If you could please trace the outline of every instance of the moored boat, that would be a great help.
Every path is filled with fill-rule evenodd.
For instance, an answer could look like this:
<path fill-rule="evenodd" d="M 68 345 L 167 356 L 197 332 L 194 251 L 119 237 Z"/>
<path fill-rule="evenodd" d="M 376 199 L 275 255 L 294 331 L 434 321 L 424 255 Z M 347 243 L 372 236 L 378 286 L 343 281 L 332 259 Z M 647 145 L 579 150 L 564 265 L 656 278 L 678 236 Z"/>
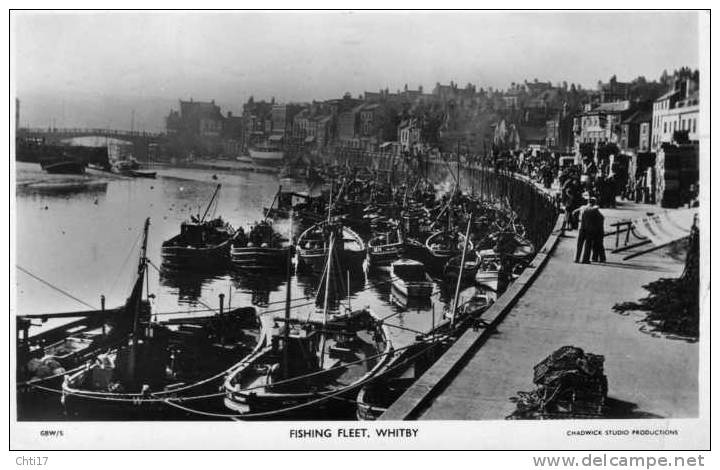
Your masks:
<path fill-rule="evenodd" d="M 502 264 L 500 256 L 493 250 L 481 250 L 478 254 L 480 265 L 475 276 L 475 282 L 480 285 L 494 292 L 499 292 L 501 285 L 501 280 Z"/>
<path fill-rule="evenodd" d="M 393 290 L 399 293 L 408 299 L 429 299 L 432 293 L 434 286 L 432 280 L 425 270 L 423 264 L 419 261 L 407 259 L 401 259 L 392 263 L 390 269 L 391 282 Z"/>
<path fill-rule="evenodd" d="M 300 265 L 305 267 L 315 272 L 321 272 L 325 266 L 326 258 L 329 252 L 331 234 L 336 233 L 337 237 L 338 250 L 337 257 L 344 269 L 350 270 L 360 268 L 366 255 L 365 243 L 357 233 L 337 221 L 317 223 L 310 227 L 299 236 L 297 244 L 297 251 Z"/>
<path fill-rule="evenodd" d="M 235 230 L 220 217 L 208 220 L 206 218 L 210 208 L 213 204 L 221 187 L 219 184 L 202 217 L 193 215 L 190 220 L 182 223 L 180 233 L 172 238 L 163 242 L 161 250 L 164 264 L 172 266 L 184 266 L 206 268 L 215 268 L 229 262 L 231 241 L 235 235 Z"/>
<path fill-rule="evenodd" d="M 402 231 L 398 227 L 390 225 L 386 225 L 383 227 L 378 227 L 373 231 L 373 235 L 367 243 L 368 260 L 370 268 L 386 267 L 401 257 L 403 252 L 404 242 Z"/>
<path fill-rule="evenodd" d="M 68 375 L 74 372 L 88 360 L 100 353 L 113 347 L 126 338 L 133 326 L 133 318 L 145 319 L 150 317 L 150 303 L 142 298 L 142 290 L 147 261 L 146 252 L 149 218 L 145 223 L 138 270 L 130 295 L 123 306 L 106 310 L 101 297 L 101 310 L 78 312 L 69 312 L 19 316 L 17 320 L 18 337 L 17 344 L 18 378 L 18 419 L 45 419 L 58 413 L 60 409 L 59 396 L 61 385 Z M 38 319 L 44 322 L 50 320 L 72 319 L 69 323 L 29 336 L 29 330 L 33 321 Z"/>
<path fill-rule="evenodd" d="M 236 412 L 239 419 L 285 419 L 303 416 L 316 416 L 320 410 L 327 416 L 333 416 L 337 409 L 347 409 L 347 401 L 357 393 L 357 388 L 373 378 L 389 360 L 393 349 L 386 327 L 368 308 L 334 314 L 330 313 L 330 293 L 336 254 L 335 232 L 330 236 L 325 275 L 324 305 L 321 320 L 292 318 L 291 313 L 290 274 L 288 269 L 285 309 L 285 316 L 274 319 L 276 325 L 283 325 L 272 329 L 270 344 L 233 368 L 228 374 L 224 383 L 225 405 Z"/>
<path fill-rule="evenodd" d="M 271 143 L 265 143 L 249 148 L 248 151 L 253 161 L 257 164 L 267 166 L 281 166 L 284 160 L 284 152 L 280 146 L 269 144 Z"/>
<path fill-rule="evenodd" d="M 276 232 L 272 224 L 265 220 L 254 225 L 247 234 L 239 230 L 231 244 L 231 261 L 236 268 L 243 269 L 285 269 L 288 258 L 288 253 L 291 248 L 290 240 Z"/>
<path fill-rule="evenodd" d="M 475 251 L 468 251 L 462 271 L 462 282 L 471 281 L 474 277 L 480 265 L 480 260 Z M 457 279 L 460 272 L 461 256 L 457 255 L 448 260 L 444 269 L 444 274 L 447 279 L 452 280 Z"/>
<path fill-rule="evenodd" d="M 161 418 L 187 419 L 195 417 L 193 413 L 172 406 L 173 400 L 183 402 L 183 398 L 214 394 L 225 372 L 240 360 L 265 346 L 261 323 L 253 307 L 243 307 L 211 316 L 177 319 L 162 323 L 140 321 L 138 330 L 120 346 L 103 353 L 81 370 L 69 376 L 62 386 L 64 408 L 69 415 L 81 418 L 120 419 L 124 420 Z M 194 409 L 210 405 L 194 399 L 188 403 Z M 218 399 L 215 409 L 221 406 Z"/>
<path fill-rule="evenodd" d="M 457 232 L 447 231 L 440 231 L 433 234 L 428 237 L 425 244 L 428 254 L 428 267 L 439 271 L 444 270 L 447 263 L 451 258 L 460 254 L 464 244 L 465 237 Z M 468 242 L 468 250 L 473 250 L 472 242 Z"/>
<path fill-rule="evenodd" d="M 285 419 L 306 416 L 316 416 L 319 410 L 327 411 L 340 406 L 346 406 L 346 400 L 356 394 L 358 387 L 371 379 L 388 362 L 392 349 L 386 328 L 369 310 L 360 310 L 323 322 L 286 322 L 273 333 L 270 345 L 247 359 L 231 371 L 224 384 L 226 407 L 238 413 L 239 419 Z M 285 320 L 276 318 L 277 322 Z"/>

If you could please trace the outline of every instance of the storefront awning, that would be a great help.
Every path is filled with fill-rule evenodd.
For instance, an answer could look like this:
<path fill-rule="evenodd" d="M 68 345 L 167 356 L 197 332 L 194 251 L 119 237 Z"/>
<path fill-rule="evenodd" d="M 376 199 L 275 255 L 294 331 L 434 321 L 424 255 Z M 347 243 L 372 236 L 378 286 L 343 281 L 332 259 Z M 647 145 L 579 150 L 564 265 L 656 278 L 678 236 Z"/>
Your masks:
<path fill-rule="evenodd" d="M 381 144 L 379 148 L 381 149 L 385 149 L 390 147 L 394 143 L 390 142 L 386 142 L 382 144 Z"/>
<path fill-rule="evenodd" d="M 271 135 L 268 140 L 271 142 L 280 142 L 283 140 L 283 136 L 281 135 Z"/>
<path fill-rule="evenodd" d="M 306 143 L 311 143 L 315 141 L 315 136 L 307 136 L 304 141 Z"/>

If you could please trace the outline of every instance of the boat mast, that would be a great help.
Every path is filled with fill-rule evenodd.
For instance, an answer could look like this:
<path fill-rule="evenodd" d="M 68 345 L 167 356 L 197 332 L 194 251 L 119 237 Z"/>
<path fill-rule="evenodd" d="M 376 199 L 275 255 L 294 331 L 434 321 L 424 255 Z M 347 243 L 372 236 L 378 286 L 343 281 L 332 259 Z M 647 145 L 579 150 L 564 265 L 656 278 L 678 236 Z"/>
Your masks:
<path fill-rule="evenodd" d="M 268 218 L 271 213 L 272 209 L 273 208 L 276 201 L 277 200 L 278 200 L 282 190 L 282 186 L 280 184 L 272 202 L 267 211 L 265 216 L 264 221 L 267 221 Z"/>
<path fill-rule="evenodd" d="M 128 363 L 128 371 L 129 377 L 133 377 L 135 369 L 137 351 L 136 347 L 138 340 L 139 319 L 142 306 L 142 288 L 145 281 L 145 276 L 147 269 L 147 242 L 150 222 L 150 218 L 146 218 L 144 226 L 143 237 L 141 248 L 141 254 L 138 269 L 138 278 L 132 292 L 132 297 L 128 303 L 133 309 L 132 340 L 130 348 L 130 355 Z"/>
<path fill-rule="evenodd" d="M 335 234 L 331 232 L 330 241 L 330 247 L 328 252 L 327 263 L 326 284 L 325 286 L 323 315 L 323 332 L 320 350 L 320 368 L 322 368 L 324 363 L 325 329 L 327 323 L 328 313 L 328 302 L 330 285 L 333 249 L 335 242 Z"/>
<path fill-rule="evenodd" d="M 454 325 L 456 317 L 457 312 L 456 312 L 460 290 L 460 289 L 467 250 L 467 247 L 469 243 L 469 235 L 472 222 L 472 214 L 468 221 L 465 237 L 463 245 L 463 251 L 462 253 L 455 294 L 452 306 L 451 315 L 451 326 Z"/>
<path fill-rule="evenodd" d="M 199 222 L 202 223 L 207 215 L 210 208 L 215 200 L 216 197 L 222 185 L 218 183 L 218 185 L 202 217 Z"/>
<path fill-rule="evenodd" d="M 286 281 L 287 285 L 286 290 L 285 313 L 285 320 L 283 356 L 283 361 L 282 365 L 284 378 L 289 379 L 289 343 L 290 321 L 291 289 L 291 280 L 292 242 L 292 229 L 293 213 L 291 208 L 290 217 L 290 231 L 289 236 L 290 244 L 288 248 L 286 272 Z"/>

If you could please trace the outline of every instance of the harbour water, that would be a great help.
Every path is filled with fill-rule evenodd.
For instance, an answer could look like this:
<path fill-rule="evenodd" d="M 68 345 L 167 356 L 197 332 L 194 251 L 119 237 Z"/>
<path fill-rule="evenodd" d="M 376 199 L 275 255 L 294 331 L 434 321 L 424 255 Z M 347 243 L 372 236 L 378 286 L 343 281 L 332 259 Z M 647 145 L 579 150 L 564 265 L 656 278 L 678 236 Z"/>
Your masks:
<path fill-rule="evenodd" d="M 215 213 L 235 227 L 247 227 L 262 218 L 262 208 L 270 206 L 279 185 L 301 192 L 317 191 L 321 188 L 308 188 L 306 182 L 283 180 L 272 174 L 210 171 L 191 169 L 160 169 L 155 180 L 109 177 L 99 174 L 80 182 L 48 183 L 42 180 L 48 177 L 31 165 L 19 163 L 18 174 L 31 180 L 38 177 L 34 184 L 17 184 L 17 236 L 16 265 L 95 308 L 100 307 L 100 295 L 105 295 L 107 307 L 119 306 L 125 301 L 136 270 L 140 236 L 145 217 L 151 217 L 148 257 L 153 266 L 161 267 L 160 250 L 161 243 L 178 233 L 181 222 L 204 210 L 217 184 L 223 184 Z M 193 314 L 207 315 L 209 310 L 219 308 L 219 294 L 225 294 L 225 308 L 255 305 L 260 313 L 267 312 L 266 319 L 282 315 L 286 292 L 284 273 L 248 274 L 221 268 L 214 272 L 186 272 L 165 273 L 149 268 L 149 290 L 153 312 L 158 320 Z M 368 306 L 379 317 L 385 318 L 394 346 L 399 348 L 410 344 L 418 333 L 430 330 L 433 324 L 442 320 L 442 312 L 454 289 L 438 279 L 431 305 L 408 309 L 393 301 L 388 273 L 374 271 L 351 275 L 349 300 L 353 308 Z M 17 269 L 17 314 L 30 314 L 87 310 L 88 307 Z M 318 275 L 299 274 L 292 276 L 293 315 L 303 317 L 312 314 L 319 281 Z M 50 321 L 38 328 L 52 327 Z M 290 230 L 288 225 L 280 231 Z"/>

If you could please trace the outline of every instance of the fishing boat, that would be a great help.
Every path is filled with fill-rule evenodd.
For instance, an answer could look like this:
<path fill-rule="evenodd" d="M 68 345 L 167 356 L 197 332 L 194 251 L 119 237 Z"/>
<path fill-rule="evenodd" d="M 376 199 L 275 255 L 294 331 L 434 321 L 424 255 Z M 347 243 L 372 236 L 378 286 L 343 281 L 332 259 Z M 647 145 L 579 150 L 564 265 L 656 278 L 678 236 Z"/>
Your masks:
<path fill-rule="evenodd" d="M 144 170 L 141 170 L 138 162 L 132 158 L 125 160 L 116 160 L 111 166 L 111 172 L 126 176 L 144 178 L 156 178 L 156 172 Z"/>
<path fill-rule="evenodd" d="M 495 246 L 495 251 L 501 254 L 512 257 L 519 260 L 528 260 L 534 256 L 535 252 L 534 244 L 530 241 L 516 233 L 512 232 L 499 232 L 494 234 Z"/>
<path fill-rule="evenodd" d="M 253 307 L 244 307 L 224 312 L 222 303 L 218 315 L 172 319 L 163 322 L 151 321 L 149 309 L 142 310 L 143 301 L 142 296 L 147 265 L 145 240 L 142 249 L 143 254 L 131 300 L 136 305 L 129 305 L 124 320 L 130 326 L 129 332 L 120 343 L 99 354 L 80 370 L 67 376 L 62 386 L 62 402 L 67 413 L 71 416 L 111 419 L 150 419 L 154 417 L 171 417 L 177 415 L 177 409 L 169 407 L 166 401 L 185 396 L 195 396 L 213 392 L 224 372 L 240 359 L 263 346 L 260 321 Z"/>
<path fill-rule="evenodd" d="M 88 311 L 40 314 L 19 316 L 17 320 L 18 335 L 17 346 L 18 376 L 18 419 L 46 418 L 59 409 L 58 393 L 66 376 L 100 352 L 116 346 L 118 342 L 124 340 L 132 329 L 134 317 L 149 318 L 150 304 L 141 298 L 143 281 L 146 268 L 145 252 L 149 222 L 148 218 L 145 223 L 138 273 L 133 288 L 124 306 L 111 309 L 104 309 L 104 298 L 101 298 L 101 309 Z M 34 325 L 33 321 L 65 320 L 71 320 L 59 326 L 30 336 L 29 329 Z"/>
<path fill-rule="evenodd" d="M 484 292 L 473 288 L 460 292 L 462 271 L 456 283 L 456 289 L 451 308 L 444 312 L 443 319 L 436 325 L 433 318 L 433 328 L 427 333 L 416 338 L 416 342 L 407 348 L 395 351 L 391 360 L 379 374 L 377 379 L 363 386 L 357 397 L 357 418 L 361 420 L 374 420 L 380 417 L 394 401 L 402 395 L 453 343 L 467 328 L 481 325 L 481 316 L 492 304 L 492 299 Z M 466 254 L 463 248 L 463 259 Z"/>
<path fill-rule="evenodd" d="M 193 415 L 168 405 L 165 400 L 180 400 L 184 397 L 213 394 L 226 371 L 240 360 L 264 346 L 261 323 L 253 307 L 242 307 L 211 316 L 177 319 L 160 323 L 156 322 L 141 323 L 137 335 L 133 335 L 120 346 L 101 354 L 80 371 L 69 376 L 63 385 L 63 402 L 66 412 L 72 416 L 125 420 L 132 419 L 173 418 L 186 419 Z M 195 408 L 204 406 L 194 399 L 191 406 Z"/>
<path fill-rule="evenodd" d="M 309 269 L 314 272 L 321 272 L 325 266 L 330 246 L 329 240 L 332 234 L 336 234 L 339 247 L 337 257 L 341 265 L 346 269 L 352 270 L 361 267 L 366 254 L 365 243 L 357 233 L 342 224 L 337 220 L 332 220 L 319 223 L 312 226 L 303 232 L 299 237 L 297 243 L 297 251 L 300 265 Z"/>
<path fill-rule="evenodd" d="M 501 285 L 502 259 L 494 250 L 489 249 L 487 250 L 480 250 L 478 253 L 478 257 L 480 261 L 480 265 L 475 276 L 475 282 L 479 285 L 489 289 L 494 292 L 499 292 Z"/>
<path fill-rule="evenodd" d="M 288 258 L 288 253 L 291 248 L 291 241 L 277 232 L 269 221 L 265 220 L 253 226 L 247 234 L 239 230 L 231 244 L 231 261 L 236 268 L 243 269 L 284 269 Z"/>
<path fill-rule="evenodd" d="M 403 235 L 399 227 L 388 224 L 383 224 L 383 226 L 374 228 L 373 235 L 369 240 L 367 246 L 368 260 L 370 268 L 386 267 L 402 256 L 404 244 Z"/>
<path fill-rule="evenodd" d="M 427 251 L 429 268 L 440 271 L 444 270 L 447 263 L 451 258 L 458 255 L 462 250 L 464 243 L 465 237 L 461 234 L 447 230 L 434 233 L 427 238 L 425 245 Z M 472 242 L 468 242 L 468 249 L 472 251 Z"/>
<path fill-rule="evenodd" d="M 324 416 L 333 416 L 338 407 L 347 409 L 347 401 L 356 394 L 359 387 L 373 378 L 389 361 L 393 348 L 385 325 L 369 309 L 351 310 L 334 314 L 330 313 L 329 295 L 334 263 L 335 234 L 331 234 L 325 274 L 326 285 L 322 320 L 290 318 L 290 275 L 287 276 L 288 283 L 285 316 L 274 318 L 276 324 L 283 324 L 272 330 L 270 344 L 233 368 L 224 382 L 225 405 L 237 413 L 238 419 L 286 419 L 317 415 L 322 411 Z"/>
<path fill-rule="evenodd" d="M 284 152 L 280 146 L 279 146 L 268 142 L 249 147 L 248 151 L 253 161 L 257 164 L 267 166 L 280 166 L 284 160 Z"/>
<path fill-rule="evenodd" d="M 462 281 L 465 282 L 473 280 L 480 265 L 480 260 L 475 251 L 470 251 L 467 253 L 462 272 Z M 460 271 L 461 256 L 457 255 L 448 260 L 444 269 L 444 276 L 448 279 L 453 280 L 458 278 Z"/>
<path fill-rule="evenodd" d="M 424 265 L 419 261 L 407 259 L 401 259 L 392 263 L 390 269 L 392 289 L 408 299 L 429 299 L 432 293 L 434 286 L 432 280 L 425 270 Z"/>
<path fill-rule="evenodd" d="M 161 249 L 164 264 L 171 266 L 187 266 L 205 268 L 217 268 L 229 261 L 231 243 L 235 235 L 235 230 L 220 217 L 205 220 L 216 199 L 222 185 L 218 185 L 202 217 L 193 215 L 190 220 L 182 223 L 180 234 L 164 242 Z"/>

